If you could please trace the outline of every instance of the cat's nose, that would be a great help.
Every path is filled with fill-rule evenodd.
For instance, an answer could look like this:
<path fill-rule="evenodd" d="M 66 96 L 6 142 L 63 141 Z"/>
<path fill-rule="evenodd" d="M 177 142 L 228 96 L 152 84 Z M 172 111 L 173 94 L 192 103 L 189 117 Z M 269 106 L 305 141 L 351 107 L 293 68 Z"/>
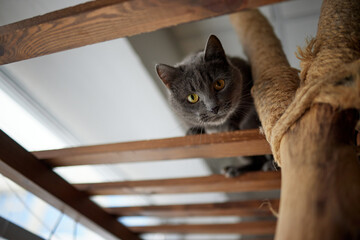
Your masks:
<path fill-rule="evenodd" d="M 211 109 L 211 111 L 212 113 L 217 114 L 219 110 L 220 107 L 218 106 L 214 107 Z"/>

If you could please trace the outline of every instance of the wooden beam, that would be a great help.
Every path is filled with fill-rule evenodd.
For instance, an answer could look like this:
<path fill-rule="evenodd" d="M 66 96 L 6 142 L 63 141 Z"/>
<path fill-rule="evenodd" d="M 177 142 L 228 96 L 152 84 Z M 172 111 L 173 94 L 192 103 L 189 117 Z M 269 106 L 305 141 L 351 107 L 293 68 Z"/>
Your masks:
<path fill-rule="evenodd" d="M 274 235 L 270 235 L 266 234 L 268 235 L 253 236 L 241 236 L 241 240 L 274 240 Z M 217 240 L 219 239 L 218 236 L 214 235 L 214 238 L 206 238 L 206 240 Z M 187 235 L 186 238 L 187 236 L 186 240 L 198 240 L 200 239 L 196 237 L 192 238 L 189 238 Z"/>
<path fill-rule="evenodd" d="M 268 235 L 254 236 L 256 237 L 252 236 L 244 236 L 246 237 L 241 236 L 241 240 L 274 240 L 274 235 L 270 235 L 266 234 Z M 218 236 L 213 234 L 214 238 L 206 238 L 206 240 L 219 240 Z M 196 235 L 194 238 L 189 238 L 187 235 L 186 238 L 187 236 L 186 240 L 199 240 L 199 237 L 198 239 Z M 222 233 L 221 235 L 223 236 Z M 240 236 L 239 237 L 240 239 Z"/>
<path fill-rule="evenodd" d="M 108 213 L 119 216 L 145 216 L 168 217 L 180 217 L 203 216 L 253 216 L 257 217 L 266 216 L 270 216 L 274 215 L 270 211 L 268 203 L 275 211 L 278 211 L 279 205 L 279 200 L 271 200 L 267 201 L 261 200 L 251 200 L 249 201 L 243 201 L 219 203 L 199 204 L 175 205 L 148 206 L 128 207 L 120 207 L 104 208 Z"/>
<path fill-rule="evenodd" d="M 155 140 L 130 142 L 82 147 L 71 148 L 56 150 L 33 152 L 36 157 L 45 161 L 52 166 L 66 166 L 96 164 L 103 164 L 127 162 L 133 162 L 159 160 L 184 159 L 187 158 L 213 158 L 272 154 L 269 145 L 264 136 L 260 134 L 258 129 L 247 130 L 232 132 L 188 136 Z"/>
<path fill-rule="evenodd" d="M 137 236 L 128 229 L 118 222 L 116 218 L 110 215 L 89 199 L 89 196 L 84 193 L 79 191 L 56 174 L 48 167 L 24 149 L 0 130 L 0 172 L 13 181 L 39 197 L 61 211 L 87 227 L 101 235 L 106 239 L 119 239 L 140 240 Z"/>
<path fill-rule="evenodd" d="M 279 222 L 276 239 L 281 240 L 292 239 L 296 240 L 305 239 L 313 240 L 320 239 L 336 240 L 341 239 L 359 239 L 360 233 L 360 207 L 358 203 L 360 198 L 360 165 L 355 152 L 354 133 L 354 127 L 359 118 L 357 109 L 341 110 L 326 104 L 314 104 L 291 129 L 283 138 L 281 145 L 282 168 L 283 174 L 281 198 L 281 210 L 279 216 Z M 295 179 L 302 178 L 300 186 Z M 293 144 L 298 145 L 295 149 Z"/>
<path fill-rule="evenodd" d="M 262 236 L 255 237 L 251 236 L 247 237 L 247 236 L 241 238 L 241 240 L 274 240 L 274 235 L 268 235 L 264 236 L 264 235 Z"/>
<path fill-rule="evenodd" d="M 78 189 L 84 191 L 90 195 L 109 195 L 132 194 L 166 194 L 183 193 L 206 192 L 234 192 L 257 191 L 280 189 L 280 172 L 249 172 L 235 178 L 227 178 L 222 175 L 215 175 L 204 177 L 198 177 L 174 179 L 153 180 L 141 181 L 107 182 L 105 183 L 95 183 L 73 184 Z"/>
<path fill-rule="evenodd" d="M 256 237 L 252 236 L 244 236 L 246 237 L 241 236 L 241 240 L 274 240 L 274 235 L 270 235 L 266 234 L 268 235 L 254 236 Z M 217 235 L 213 235 L 214 238 L 206 238 L 206 240 L 219 240 L 218 236 Z M 187 235 L 186 238 L 187 236 L 186 240 L 198 240 L 200 239 L 196 236 L 193 238 L 189 238 Z M 222 233 L 221 235 L 223 236 Z M 239 237 L 240 239 L 240 236 Z"/>
<path fill-rule="evenodd" d="M 256 222 L 244 222 L 232 224 L 204 224 L 184 225 L 186 224 L 178 225 L 161 225 L 157 226 L 135 227 L 130 227 L 131 230 L 137 233 L 186 233 L 209 234 L 235 234 L 252 235 L 256 235 L 275 234 L 276 221 L 258 221 Z"/>
<path fill-rule="evenodd" d="M 253 237 L 255 236 L 250 236 L 246 237 L 248 236 L 242 237 L 241 235 L 241 240 L 274 240 L 274 235 L 261 235 L 263 236 L 259 236 Z M 218 236 L 214 235 L 214 238 L 206 238 L 206 240 L 217 240 L 219 239 Z M 186 239 L 187 240 L 199 240 L 199 237 L 198 239 L 196 235 L 194 238 L 188 238 L 188 235 Z M 240 239 L 240 236 L 239 237 Z"/>
<path fill-rule="evenodd" d="M 100 1 L 92 1 L 72 7 L 53 12 L 0 27 L 0 64 L 4 64 L 62 51 L 87 45 L 155 30 L 179 24 L 203 19 L 222 15 L 248 8 L 254 8 L 264 5 L 284 1 L 282 0 L 257 0 L 245 1 L 241 0 L 229 1 L 223 1 L 219 0 L 209 1 L 176 0 L 168 1 L 154 0 L 152 1 L 142 0 L 104 0 Z"/>

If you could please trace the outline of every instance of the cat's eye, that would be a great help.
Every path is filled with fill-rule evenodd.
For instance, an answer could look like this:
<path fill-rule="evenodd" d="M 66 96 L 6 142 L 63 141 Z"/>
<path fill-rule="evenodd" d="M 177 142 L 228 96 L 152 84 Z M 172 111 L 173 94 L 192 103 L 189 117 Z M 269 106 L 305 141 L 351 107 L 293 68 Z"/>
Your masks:
<path fill-rule="evenodd" d="M 198 102 L 199 98 L 200 97 L 196 94 L 194 93 L 189 95 L 188 95 L 187 99 L 189 103 L 194 103 Z"/>
<path fill-rule="evenodd" d="M 225 85 L 225 81 L 222 79 L 220 79 L 218 80 L 213 83 L 214 89 L 218 91 L 223 89 Z"/>

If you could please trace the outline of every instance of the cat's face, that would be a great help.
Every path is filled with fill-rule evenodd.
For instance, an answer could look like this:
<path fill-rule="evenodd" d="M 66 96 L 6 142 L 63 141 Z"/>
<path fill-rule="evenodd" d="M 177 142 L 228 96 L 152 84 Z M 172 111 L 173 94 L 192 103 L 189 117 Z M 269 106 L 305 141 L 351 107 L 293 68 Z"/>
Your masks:
<path fill-rule="evenodd" d="M 170 102 L 175 111 L 189 123 L 194 126 L 217 126 L 223 124 L 236 110 L 240 101 L 242 88 L 242 79 L 240 71 L 232 66 L 228 61 L 220 42 L 215 36 L 210 36 L 204 52 L 200 52 L 189 57 L 175 67 L 168 66 L 163 64 L 156 65 L 156 69 L 159 76 L 170 91 Z"/>

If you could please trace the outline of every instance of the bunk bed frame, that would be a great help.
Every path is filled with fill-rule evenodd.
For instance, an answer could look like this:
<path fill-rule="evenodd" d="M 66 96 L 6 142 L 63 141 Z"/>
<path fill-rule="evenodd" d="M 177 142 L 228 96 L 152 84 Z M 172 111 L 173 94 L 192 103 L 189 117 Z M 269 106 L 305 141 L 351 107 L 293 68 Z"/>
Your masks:
<path fill-rule="evenodd" d="M 232 179 L 227 179 L 219 175 L 192 178 L 86 184 L 70 184 L 57 175 L 52 169 L 57 166 L 85 165 L 192 158 L 213 158 L 269 154 L 271 151 L 268 143 L 258 130 L 242 131 L 204 135 L 199 143 L 197 135 L 165 139 L 91 146 L 36 152 L 28 152 L 4 133 L 0 131 L 0 172 L 15 182 L 66 214 L 108 239 L 140 240 L 140 233 L 237 233 L 251 236 L 266 235 L 272 240 L 275 232 L 276 221 L 255 221 L 232 224 L 174 225 L 163 225 L 151 227 L 124 227 L 116 217 L 137 215 L 174 217 L 181 216 L 225 216 L 229 215 L 244 216 L 273 216 L 268 207 L 261 207 L 262 200 L 205 204 L 127 207 L 121 208 L 101 208 L 88 198 L 93 195 L 122 194 L 149 194 L 166 193 L 262 191 L 280 189 L 281 172 L 260 172 L 248 173 Z M 86 3 L 0 27 L 0 64 L 5 64 L 118 38 L 129 36 L 179 24 L 231 13 L 245 9 L 280 2 L 282 0 L 241 0 L 227 1 L 213 0 L 209 1 L 177 0 L 172 1 L 150 0 L 106 0 Z M 279 198 L 269 202 L 276 211 L 279 207 Z"/>

